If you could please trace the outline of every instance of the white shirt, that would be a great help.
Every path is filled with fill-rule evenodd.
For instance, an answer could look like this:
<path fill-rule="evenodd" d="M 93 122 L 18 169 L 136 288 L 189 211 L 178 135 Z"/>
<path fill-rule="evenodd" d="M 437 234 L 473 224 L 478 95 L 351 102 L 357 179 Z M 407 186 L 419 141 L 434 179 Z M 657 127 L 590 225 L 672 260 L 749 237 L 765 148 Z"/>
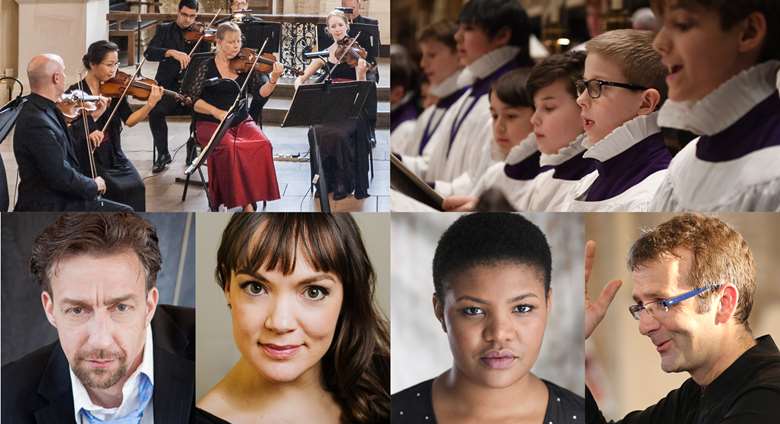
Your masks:
<path fill-rule="evenodd" d="M 122 389 L 123 398 L 119 408 L 104 408 L 93 403 L 86 389 L 76 376 L 71 367 L 70 373 L 72 392 L 74 404 L 74 417 L 76 423 L 86 424 L 87 420 L 82 418 L 80 412 L 82 408 L 88 411 L 97 418 L 104 420 L 123 417 L 138 407 L 140 399 L 138 391 L 142 372 L 148 377 L 150 382 L 154 386 L 153 341 L 151 328 L 147 324 L 146 337 L 142 361 L 138 368 L 125 383 Z M 141 424 L 154 424 L 153 401 L 152 397 L 145 408 Z"/>
<path fill-rule="evenodd" d="M 472 89 L 468 89 L 447 112 L 440 126 L 431 141 L 435 143 L 435 148 L 431 155 L 424 181 L 435 181 L 435 190 L 444 196 L 459 194 L 467 194 L 472 190 L 474 182 L 495 162 L 490 109 L 488 96 L 484 95 L 476 99 L 471 96 Z M 459 84 L 466 85 L 473 83 L 476 79 L 488 77 L 503 66 L 515 59 L 520 51 L 518 47 L 502 47 L 484 55 L 464 70 L 459 77 Z M 462 122 L 451 145 L 450 143 L 451 131 L 456 122 Z"/>
<path fill-rule="evenodd" d="M 572 192 L 577 186 L 580 180 L 570 180 L 555 178 L 555 167 L 564 163 L 580 154 L 585 148 L 582 144 L 586 136 L 581 134 L 556 154 L 541 154 L 540 161 L 540 167 L 550 166 L 554 167 L 543 172 L 533 179 L 529 188 L 529 195 L 522 204 L 515 205 L 518 211 L 543 211 L 556 212 L 563 211 L 566 204 L 573 196 Z"/>
<path fill-rule="evenodd" d="M 638 183 L 621 193 L 608 199 L 597 201 L 585 201 L 587 193 L 599 174 L 597 169 L 580 180 L 572 192 L 572 196 L 563 208 L 570 212 L 644 212 L 648 210 L 650 202 L 665 176 L 668 170 L 664 169 L 651 174 Z M 602 140 L 594 144 L 587 137 L 583 144 L 588 150 L 582 157 L 593 158 L 601 163 L 616 157 L 630 148 L 660 131 L 657 121 L 658 111 L 650 114 L 638 116 L 614 130 Z"/>
<path fill-rule="evenodd" d="M 780 168 L 777 164 L 780 159 L 780 146 L 773 146 L 753 151 L 732 160 L 713 162 L 701 159 L 696 154 L 700 139 L 696 139 L 684 147 L 671 162 L 668 173 L 650 205 L 651 210 L 662 211 L 780 211 Z M 659 122 L 662 126 L 681 129 L 705 136 L 716 135 L 733 126 L 757 105 L 780 90 L 780 61 L 768 61 L 739 73 L 697 102 L 681 102 L 667 101 L 660 110 Z"/>
<path fill-rule="evenodd" d="M 535 133 L 532 133 L 517 145 L 512 147 L 504 161 L 495 163 L 481 176 L 470 193 L 471 196 L 478 197 L 487 190 L 492 188 L 502 193 L 509 203 L 516 209 L 519 205 L 523 204 L 530 193 L 529 190 L 533 179 L 523 180 L 519 180 L 505 175 L 506 164 L 515 165 L 526 160 L 538 152 Z M 538 162 L 533 164 L 538 167 Z"/>

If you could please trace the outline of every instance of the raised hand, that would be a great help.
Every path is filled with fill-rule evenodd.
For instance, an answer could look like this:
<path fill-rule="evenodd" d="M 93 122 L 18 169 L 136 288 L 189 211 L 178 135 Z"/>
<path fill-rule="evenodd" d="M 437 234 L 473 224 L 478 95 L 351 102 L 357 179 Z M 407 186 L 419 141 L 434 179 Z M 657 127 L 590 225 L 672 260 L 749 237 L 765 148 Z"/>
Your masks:
<path fill-rule="evenodd" d="M 596 241 L 590 240 L 586 243 L 585 252 L 585 268 L 584 272 L 585 282 L 585 313 L 586 317 L 585 322 L 585 338 L 588 339 L 595 329 L 604 317 L 610 304 L 614 298 L 618 289 L 622 286 L 622 280 L 612 280 L 603 288 L 598 298 L 592 302 L 589 295 L 588 286 L 595 256 L 596 246 Z"/>

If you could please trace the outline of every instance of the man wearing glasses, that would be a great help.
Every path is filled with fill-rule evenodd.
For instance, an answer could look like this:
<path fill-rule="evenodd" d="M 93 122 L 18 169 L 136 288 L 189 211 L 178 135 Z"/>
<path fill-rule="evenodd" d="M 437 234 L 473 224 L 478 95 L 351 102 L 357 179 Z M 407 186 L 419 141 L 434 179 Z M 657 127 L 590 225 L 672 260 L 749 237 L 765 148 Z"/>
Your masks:
<path fill-rule="evenodd" d="M 180 0 L 178 7 L 178 15 L 174 22 L 160 24 L 154 36 L 144 54 L 147 60 L 160 62 L 154 79 L 165 88 L 174 91 L 179 91 L 181 73 L 188 67 L 191 58 L 189 54 L 195 44 L 185 41 L 184 33 L 197 19 L 199 4 L 197 0 Z M 173 97 L 164 96 L 149 114 L 149 122 L 157 155 L 152 171 L 156 173 L 162 172 L 172 160 L 168 147 L 168 131 L 166 116 L 175 115 L 191 115 L 191 109 L 179 104 Z M 210 48 L 209 43 L 201 41 L 194 53 L 208 52 Z"/>
<path fill-rule="evenodd" d="M 643 423 L 749 423 L 753 424 L 776 423 L 780 412 L 780 352 L 771 337 L 766 335 L 755 339 L 748 323 L 756 287 L 756 270 L 751 250 L 741 235 L 717 218 L 688 214 L 675 217 L 642 235 L 631 247 L 628 257 L 628 264 L 634 284 L 632 295 L 635 302 L 628 311 L 633 319 L 637 320 L 639 332 L 652 342 L 661 358 L 661 369 L 666 372 L 688 372 L 691 378 L 658 402 L 642 411 L 634 411 L 619 421 L 624 424 Z M 606 285 L 599 298 L 591 302 L 587 294 L 587 284 L 594 256 L 595 244 L 591 241 L 586 248 L 586 313 L 585 336 L 589 337 L 604 316 L 621 283 L 614 280 Z M 587 423 L 607 423 L 588 388 L 586 393 Z"/>

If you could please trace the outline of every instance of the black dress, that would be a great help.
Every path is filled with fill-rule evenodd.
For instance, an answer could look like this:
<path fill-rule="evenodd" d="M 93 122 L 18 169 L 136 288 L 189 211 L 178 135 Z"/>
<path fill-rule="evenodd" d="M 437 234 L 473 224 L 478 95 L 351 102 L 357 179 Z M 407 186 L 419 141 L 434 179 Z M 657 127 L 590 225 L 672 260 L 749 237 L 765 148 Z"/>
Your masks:
<path fill-rule="evenodd" d="M 230 422 L 222 419 L 202 409 L 195 407 L 193 411 L 192 416 L 191 424 L 231 424 Z"/>
<path fill-rule="evenodd" d="M 319 145 L 328 191 L 334 193 L 334 198 L 339 199 L 343 198 L 354 192 L 356 199 L 362 199 L 368 197 L 368 191 L 369 181 L 368 177 L 369 163 L 368 153 L 369 145 L 369 134 L 367 121 L 363 110 L 357 120 L 347 121 L 336 124 L 328 124 L 318 125 L 314 127 Z M 331 75 L 334 80 L 356 80 L 356 70 L 346 65 L 338 65 Z M 312 173 L 318 173 L 316 164 L 312 161 Z M 308 136 L 311 144 L 313 135 L 310 129 Z M 333 64 L 327 63 L 332 68 Z"/>
<path fill-rule="evenodd" d="M 107 188 L 104 198 L 129 205 L 136 211 L 145 211 L 145 187 L 141 176 L 122 150 L 121 141 L 122 123 L 127 121 L 132 112 L 125 96 L 117 105 L 116 99 L 112 99 L 106 110 L 95 123 L 91 116 L 88 117 L 89 133 L 96 130 L 101 130 L 111 115 L 114 108 L 119 108 L 104 134 L 104 140 L 94 151 L 94 156 L 97 175 L 102 177 L 105 181 Z M 81 167 L 81 172 L 87 176 L 91 175 L 90 164 L 82 119 L 78 118 L 71 125 L 71 132 L 75 143 L 74 147 Z M 88 94 L 92 94 L 89 85 L 82 79 L 81 89 Z M 78 83 L 70 87 L 68 91 L 79 89 Z"/>
<path fill-rule="evenodd" d="M 392 395 L 392 415 L 391 422 L 395 423 L 416 424 L 436 424 L 436 419 L 432 399 L 432 390 L 433 378 Z M 549 396 L 543 424 L 551 423 L 558 424 L 585 424 L 585 400 L 574 393 L 553 383 L 542 379 L 548 390 Z"/>

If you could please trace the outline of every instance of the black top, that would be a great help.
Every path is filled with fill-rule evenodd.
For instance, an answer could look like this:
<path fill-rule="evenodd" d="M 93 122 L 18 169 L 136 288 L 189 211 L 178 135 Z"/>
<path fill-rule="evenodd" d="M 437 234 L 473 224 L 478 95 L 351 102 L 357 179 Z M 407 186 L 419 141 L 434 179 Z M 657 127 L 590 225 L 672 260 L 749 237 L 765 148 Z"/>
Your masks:
<path fill-rule="evenodd" d="M 150 42 L 144 54 L 147 60 L 160 62 L 155 78 L 156 81 L 169 90 L 178 91 L 179 85 L 178 79 L 180 71 L 180 63 L 175 59 L 165 57 L 165 52 L 170 49 L 176 50 L 188 54 L 194 45 L 194 42 L 187 42 L 184 38 L 184 31 L 174 22 L 169 22 L 158 25 L 156 32 L 153 38 Z M 194 53 L 207 52 L 210 50 L 209 43 L 202 41 Z"/>
<path fill-rule="evenodd" d="M 195 407 L 193 411 L 192 417 L 191 424 L 231 424 L 230 422 L 222 419 L 202 409 Z"/>
<path fill-rule="evenodd" d="M 704 387 L 700 386 L 692 379 L 686 380 L 681 387 L 672 391 L 657 403 L 642 411 L 633 411 L 621 420 L 609 422 L 628 424 L 674 423 L 707 424 L 776 424 L 780 415 L 780 352 L 770 336 L 766 335 L 757 339 L 757 344 L 741 356 L 708 386 Z M 591 394 L 586 387 L 586 402 L 588 422 L 598 424 L 607 423 Z"/>
<path fill-rule="evenodd" d="M 222 110 L 228 110 L 233 103 L 240 88 L 243 84 L 247 74 L 239 74 L 234 83 L 221 77 L 214 58 L 202 62 L 196 70 L 196 74 L 188 95 L 193 99 L 193 103 L 200 99 Z M 259 93 L 260 88 L 268 81 L 268 75 L 252 71 L 252 77 L 241 96 L 242 100 L 246 98 L 246 93 Z M 197 120 L 219 122 L 215 117 L 195 112 L 193 117 Z M 238 111 L 239 117 L 238 122 L 243 121 L 248 115 L 246 108 L 242 108 Z M 223 79 L 212 84 L 209 80 L 213 78 L 219 78 Z"/>
<path fill-rule="evenodd" d="M 433 378 L 392 395 L 392 422 L 408 424 L 436 424 L 436 419 L 432 399 L 432 390 Z M 548 390 L 549 397 L 543 424 L 551 423 L 560 424 L 585 424 L 585 402 L 582 397 L 568 390 L 548 381 L 542 379 Z"/>
<path fill-rule="evenodd" d="M 95 200 L 97 193 L 97 185 L 95 181 L 80 172 L 79 161 L 74 151 L 73 141 L 62 114 L 52 101 L 33 93 L 28 96 L 28 101 L 24 104 L 16 122 L 13 147 L 20 178 L 16 211 L 48 211 L 83 210 L 85 201 Z"/>
<path fill-rule="evenodd" d="M 105 168 L 120 168 L 129 162 L 121 147 L 121 134 L 123 127 L 122 123 L 127 121 L 132 113 L 126 95 L 119 103 L 114 97 L 106 110 L 96 122 L 89 114 L 87 118 L 90 133 L 96 130 L 102 130 L 115 108 L 118 108 L 105 133 L 105 140 L 94 152 L 96 163 Z M 85 135 L 82 118 L 77 118 L 71 125 L 71 129 L 79 161 L 82 167 L 82 172 L 89 175 L 89 159 L 87 155 Z M 68 91 L 79 89 L 90 95 L 94 94 L 85 80 L 81 80 L 81 89 L 78 83 L 70 86 Z"/>
<path fill-rule="evenodd" d="M 2 385 L 2 422 L 18 424 L 65 424 L 74 423 L 74 406 L 68 362 L 59 343 L 55 342 L 2 367 L 2 381 L 11 383 Z M 186 424 L 190 422 L 191 412 L 194 407 L 195 314 L 194 309 L 167 305 L 159 305 L 151 322 L 153 341 L 154 375 L 155 379 L 153 394 L 154 422 L 168 424 Z"/>

